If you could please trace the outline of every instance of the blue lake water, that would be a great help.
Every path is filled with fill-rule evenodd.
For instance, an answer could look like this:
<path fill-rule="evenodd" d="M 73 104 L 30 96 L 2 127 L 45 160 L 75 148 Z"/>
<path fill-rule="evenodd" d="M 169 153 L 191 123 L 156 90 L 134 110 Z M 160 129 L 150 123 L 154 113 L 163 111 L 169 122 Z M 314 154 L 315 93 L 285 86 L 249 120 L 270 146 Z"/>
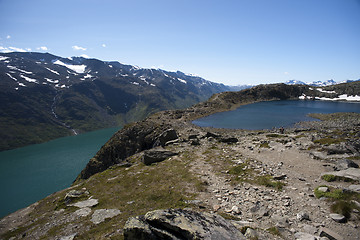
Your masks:
<path fill-rule="evenodd" d="M 315 119 L 305 116 L 310 113 L 324 113 L 347 112 L 355 112 L 360 113 L 360 103 L 352 102 L 311 101 L 301 100 L 285 100 L 283 101 L 275 101 L 261 102 L 242 106 L 235 110 L 231 111 L 218 113 L 193 121 L 194 124 L 203 127 L 228 128 L 233 129 L 243 129 L 254 130 L 269 129 L 283 127 L 289 127 L 298 122 L 313 120 Z"/>
<path fill-rule="evenodd" d="M 119 128 L 108 128 L 75 136 L 60 138 L 46 143 L 33 145 L 8 151 L 0 152 L 0 187 L 1 191 L 0 204 L 0 218 L 19 209 L 27 206 L 45 197 L 50 194 L 70 186 L 80 172 L 86 165 L 90 158 L 92 158 L 100 148 Z"/>

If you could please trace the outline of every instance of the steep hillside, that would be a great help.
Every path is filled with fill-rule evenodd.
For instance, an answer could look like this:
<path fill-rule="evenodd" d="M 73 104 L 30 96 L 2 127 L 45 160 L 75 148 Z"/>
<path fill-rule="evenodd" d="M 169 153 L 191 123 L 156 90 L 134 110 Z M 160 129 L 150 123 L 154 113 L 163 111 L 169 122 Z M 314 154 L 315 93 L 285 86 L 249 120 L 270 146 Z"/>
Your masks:
<path fill-rule="evenodd" d="M 108 62 L 80 57 L 64 58 L 46 53 L 9 53 L 0 55 L 0 99 L 1 103 L 0 114 L 0 150 L 4 150 L 42 142 L 59 137 L 107 127 L 116 126 L 143 119 L 148 115 L 162 110 L 184 108 L 205 100 L 215 93 L 231 90 L 227 86 L 207 81 L 199 77 L 185 74 L 181 72 L 170 72 L 157 69 L 145 69 L 123 64 L 116 62 Z"/>

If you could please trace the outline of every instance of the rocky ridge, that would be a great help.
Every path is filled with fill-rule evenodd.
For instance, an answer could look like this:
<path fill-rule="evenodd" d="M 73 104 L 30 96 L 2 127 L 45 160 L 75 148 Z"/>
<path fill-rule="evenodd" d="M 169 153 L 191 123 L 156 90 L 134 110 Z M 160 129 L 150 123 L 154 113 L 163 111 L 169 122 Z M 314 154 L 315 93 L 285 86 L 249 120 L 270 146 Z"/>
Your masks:
<path fill-rule="evenodd" d="M 286 129 L 285 133 L 270 131 L 253 131 L 200 128 L 191 124 L 191 120 L 218 111 L 225 111 L 253 100 L 272 100 L 299 97 L 306 88 L 280 85 L 274 85 L 267 88 L 263 86 L 237 93 L 230 93 L 213 96 L 209 101 L 187 109 L 158 113 L 141 122 L 129 125 L 114 135 L 89 163 L 72 187 L 56 193 L 25 209 L 3 218 L 0 223 L 1 238 L 48 239 L 134 239 L 130 233 L 139 234 L 132 225 L 143 226 L 150 231 L 150 235 L 159 232 L 165 236 L 176 236 L 169 239 L 195 239 L 195 237 L 208 239 L 211 231 L 203 232 L 207 225 L 194 222 L 194 226 L 205 226 L 201 229 L 185 230 L 175 219 L 196 219 L 204 215 L 208 216 L 205 222 L 218 221 L 229 227 L 234 235 L 241 231 L 240 239 L 360 239 L 359 228 L 359 179 L 334 174 L 347 169 L 359 173 L 359 133 L 360 119 L 359 114 L 343 114 L 317 115 L 323 121 L 299 123 L 296 128 Z M 159 161 L 149 165 L 144 164 L 144 156 L 150 151 L 175 153 L 170 157 L 159 156 Z M 131 224 L 132 219 L 138 219 L 141 223 Z M 185 237 L 180 237 L 179 232 L 185 232 Z M 154 211 L 160 216 L 154 220 Z"/>

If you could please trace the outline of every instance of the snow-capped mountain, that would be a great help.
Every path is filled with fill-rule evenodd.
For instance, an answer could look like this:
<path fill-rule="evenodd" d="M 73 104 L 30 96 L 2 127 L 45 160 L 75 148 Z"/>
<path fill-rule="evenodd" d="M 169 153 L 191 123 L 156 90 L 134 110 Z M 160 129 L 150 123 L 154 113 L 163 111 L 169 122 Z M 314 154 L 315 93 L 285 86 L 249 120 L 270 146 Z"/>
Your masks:
<path fill-rule="evenodd" d="M 321 81 L 305 82 L 297 80 L 289 80 L 285 82 L 285 84 L 290 85 L 307 85 L 320 87 L 323 86 L 328 86 L 333 85 L 338 83 L 333 80 L 331 79 L 332 80 Z"/>
<path fill-rule="evenodd" d="M 166 71 L 159 69 L 146 69 L 111 61 L 104 61 L 79 57 L 64 58 L 46 53 L 27 53 L 0 53 L 0 128 L 1 135 L 0 150 L 7 149 L 48 140 L 58 137 L 105 127 L 115 126 L 142 119 L 148 115 L 160 110 L 183 108 L 205 100 L 215 93 L 232 90 L 229 86 L 208 81 L 200 77 L 183 73 L 179 71 L 175 72 Z"/>

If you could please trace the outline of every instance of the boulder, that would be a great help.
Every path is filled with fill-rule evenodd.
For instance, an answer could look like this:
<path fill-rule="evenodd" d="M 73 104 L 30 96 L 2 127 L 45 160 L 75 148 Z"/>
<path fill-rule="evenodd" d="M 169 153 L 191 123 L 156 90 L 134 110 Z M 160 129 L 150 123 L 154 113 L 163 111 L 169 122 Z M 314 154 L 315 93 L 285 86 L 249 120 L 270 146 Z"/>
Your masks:
<path fill-rule="evenodd" d="M 307 212 L 302 211 L 296 214 L 298 215 L 296 216 L 299 221 L 308 220 L 310 220 L 310 218 Z"/>
<path fill-rule="evenodd" d="M 85 195 L 85 194 L 87 195 L 90 193 L 85 189 L 79 190 L 75 190 L 73 189 L 66 193 L 66 194 L 64 198 L 65 203 L 67 204 L 71 202 L 73 200 L 77 198 L 79 198 Z"/>
<path fill-rule="evenodd" d="M 161 145 L 161 146 L 165 146 L 167 142 L 172 141 L 178 139 L 178 137 L 177 132 L 173 129 L 168 129 L 162 133 L 159 137 L 159 141 Z"/>
<path fill-rule="evenodd" d="M 329 192 L 329 188 L 324 186 L 322 187 L 318 187 L 318 191 L 325 192 Z"/>
<path fill-rule="evenodd" d="M 342 223 L 346 222 L 346 218 L 345 216 L 341 214 L 334 213 L 329 215 L 331 219 L 332 219 L 337 222 Z"/>
<path fill-rule="evenodd" d="M 360 181 L 360 169 L 358 168 L 348 168 L 348 169 L 337 171 L 330 172 L 326 172 L 321 174 L 322 176 L 325 175 L 334 175 L 336 176 L 349 178 L 356 181 Z"/>
<path fill-rule="evenodd" d="M 211 239 L 215 240 L 226 239 L 245 239 L 241 232 L 233 225 L 220 216 L 215 214 L 202 213 L 187 209 L 169 209 L 167 210 L 157 210 L 146 213 L 145 216 L 131 217 L 126 223 L 124 229 L 124 238 L 127 239 L 147 240 L 160 239 Z"/>
<path fill-rule="evenodd" d="M 209 137 L 215 138 L 215 139 L 220 137 L 221 136 L 214 133 L 208 132 L 207 132 L 205 136 L 205 138 L 211 138 Z"/>
<path fill-rule="evenodd" d="M 348 159 L 343 159 L 341 160 L 340 160 L 336 163 L 335 170 L 344 170 L 350 168 L 359 168 L 358 164 L 357 164 L 354 162 Z"/>
<path fill-rule="evenodd" d="M 234 137 L 223 137 L 219 139 L 219 142 L 228 143 L 237 143 L 238 141 L 238 139 Z"/>
<path fill-rule="evenodd" d="M 160 162 L 163 161 L 172 156 L 177 155 L 177 153 L 161 149 L 152 149 L 150 150 L 144 151 L 142 158 L 142 162 L 146 165 L 149 165 L 156 162 Z"/>
<path fill-rule="evenodd" d="M 358 185 L 351 185 L 347 188 L 351 191 L 360 193 L 360 185 L 356 184 Z"/>

